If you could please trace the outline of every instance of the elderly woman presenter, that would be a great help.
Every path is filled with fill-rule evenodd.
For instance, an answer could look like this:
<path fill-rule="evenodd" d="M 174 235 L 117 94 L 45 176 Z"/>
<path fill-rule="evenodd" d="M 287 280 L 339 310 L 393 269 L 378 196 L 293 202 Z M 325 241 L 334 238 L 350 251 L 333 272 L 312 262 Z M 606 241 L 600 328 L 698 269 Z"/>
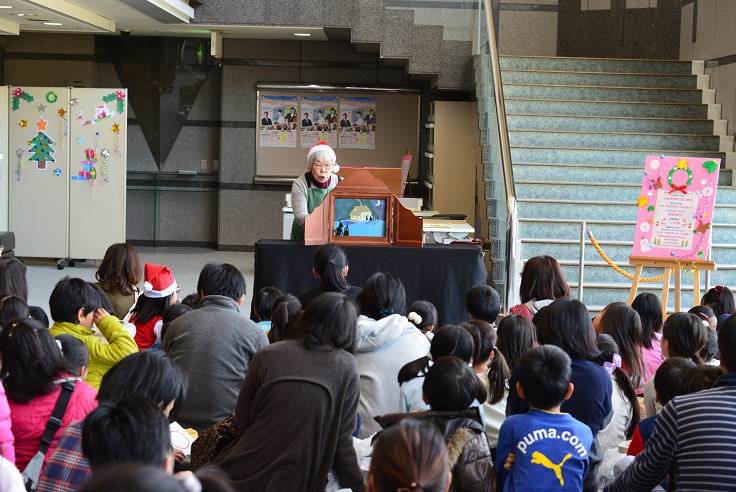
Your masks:
<path fill-rule="evenodd" d="M 305 219 L 316 208 L 320 205 L 331 189 L 335 187 L 340 179 L 335 173 L 339 171 L 339 166 L 336 162 L 336 156 L 334 150 L 324 141 L 318 143 L 309 150 L 307 155 L 308 167 L 308 172 L 300 176 L 293 182 L 291 194 L 294 219 L 291 234 L 291 240 L 304 241 L 304 225 Z"/>

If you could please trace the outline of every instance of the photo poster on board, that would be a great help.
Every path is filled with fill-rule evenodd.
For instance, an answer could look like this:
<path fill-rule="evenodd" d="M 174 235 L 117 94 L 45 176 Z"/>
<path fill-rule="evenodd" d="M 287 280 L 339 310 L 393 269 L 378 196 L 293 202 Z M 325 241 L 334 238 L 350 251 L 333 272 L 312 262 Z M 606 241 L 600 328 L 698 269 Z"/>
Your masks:
<path fill-rule="evenodd" d="M 375 149 L 376 115 L 376 98 L 341 98 L 340 103 L 340 120 L 339 125 L 340 129 L 339 144 L 339 148 L 356 149 Z"/>
<path fill-rule="evenodd" d="M 337 111 L 337 97 L 333 96 L 320 97 L 302 96 L 299 114 L 300 118 L 301 138 L 301 148 L 310 148 L 319 142 L 326 141 L 331 147 L 336 148 L 338 143 L 337 133 L 339 117 Z"/>
<path fill-rule="evenodd" d="M 260 103 L 260 147 L 296 147 L 297 124 L 299 119 L 297 111 L 298 103 L 298 97 L 289 95 L 262 95 Z"/>
<path fill-rule="evenodd" d="M 721 159 L 666 156 L 647 156 L 643 175 L 641 192 L 637 200 L 638 214 L 632 256 L 637 257 L 672 259 L 679 261 L 690 261 L 709 260 L 713 215 Z"/>

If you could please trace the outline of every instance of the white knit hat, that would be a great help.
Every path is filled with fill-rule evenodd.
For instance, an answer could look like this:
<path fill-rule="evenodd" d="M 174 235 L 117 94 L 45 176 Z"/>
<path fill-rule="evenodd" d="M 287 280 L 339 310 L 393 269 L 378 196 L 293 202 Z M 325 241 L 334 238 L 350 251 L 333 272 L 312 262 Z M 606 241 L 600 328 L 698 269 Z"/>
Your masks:
<path fill-rule="evenodd" d="M 321 141 L 309 149 L 307 156 L 308 165 L 313 154 L 318 151 L 324 151 L 328 153 L 332 159 L 333 163 L 333 172 L 338 173 L 340 168 L 336 161 L 336 155 L 334 151 L 325 141 Z"/>

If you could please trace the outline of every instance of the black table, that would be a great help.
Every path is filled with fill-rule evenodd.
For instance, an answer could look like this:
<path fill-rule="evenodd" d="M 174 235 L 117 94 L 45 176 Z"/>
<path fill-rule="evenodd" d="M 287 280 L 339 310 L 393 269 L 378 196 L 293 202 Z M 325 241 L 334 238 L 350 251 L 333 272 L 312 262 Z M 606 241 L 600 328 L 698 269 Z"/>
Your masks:
<path fill-rule="evenodd" d="M 436 306 L 439 316 L 439 326 L 449 323 L 459 323 L 469 320 L 465 304 L 466 293 L 473 286 L 486 283 L 487 273 L 479 245 L 426 245 L 421 248 L 386 246 L 344 246 L 348 256 L 349 268 L 348 280 L 352 285 L 361 286 L 374 273 L 379 271 L 396 274 L 404 283 L 407 296 L 407 308 L 416 300 L 423 299 L 431 302 Z M 298 242 L 282 240 L 261 240 L 255 244 L 255 266 L 253 295 L 265 286 L 277 287 L 284 292 L 296 295 L 318 286 L 318 280 L 312 275 L 313 255 L 318 246 L 305 246 Z"/>

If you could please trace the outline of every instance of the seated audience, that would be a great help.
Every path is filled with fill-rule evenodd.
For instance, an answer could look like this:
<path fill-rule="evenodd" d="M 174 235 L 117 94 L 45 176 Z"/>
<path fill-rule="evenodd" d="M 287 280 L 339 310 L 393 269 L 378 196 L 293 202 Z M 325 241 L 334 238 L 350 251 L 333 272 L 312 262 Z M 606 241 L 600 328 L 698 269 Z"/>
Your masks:
<path fill-rule="evenodd" d="M 405 364 L 425 356 L 429 350 L 429 341 L 404 315 L 406 310 L 406 296 L 403 284 L 397 276 L 389 273 L 376 273 L 369 278 L 357 299 L 361 314 L 358 320 L 355 354 L 358 364 L 361 385 L 359 411 L 362 423 L 359 438 L 366 438 L 381 429 L 374 420 L 374 416 L 399 412 L 400 388 L 395 381 L 399 371 Z"/>
<path fill-rule="evenodd" d="M 445 492 L 450 491 L 452 475 L 450 471 L 447 447 L 439 431 L 434 426 L 407 418 L 381 432 L 374 444 L 367 484 L 367 492 L 395 492 L 399 490 Z"/>
<path fill-rule="evenodd" d="M 684 394 L 682 386 L 682 382 L 686 374 L 697 367 L 694 362 L 688 359 L 680 357 L 673 357 L 667 359 L 660 367 L 657 371 L 654 380 L 654 384 L 656 396 L 656 400 L 660 405 L 665 406 L 675 397 Z M 648 440 L 652 433 L 653 427 L 657 417 L 656 414 L 642 420 L 637 427 L 630 443 L 627 454 L 631 456 L 637 455 L 644 449 Z"/>
<path fill-rule="evenodd" d="M 70 391 L 71 395 L 62 418 L 60 427 L 55 434 L 46 454 L 47 457 L 51 455 L 64 428 L 71 423 L 85 417 L 96 405 L 96 390 L 75 376 L 50 333 L 35 321 L 27 320 L 9 327 L 0 333 L 0 356 L 2 360 L 0 375 L 5 384 L 15 444 L 16 465 L 20 471 L 24 470 L 34 455 L 38 453 L 41 439 L 64 386 L 64 391 Z"/>
<path fill-rule="evenodd" d="M 612 413 L 611 397 L 612 393 L 612 385 L 610 377 L 603 367 L 593 362 L 599 353 L 596 343 L 594 330 L 589 313 L 582 303 L 564 296 L 555 301 L 537 314 L 537 339 L 541 345 L 554 345 L 566 352 L 571 359 L 572 382 L 576 390 L 569 399 L 562 403 L 561 410 L 590 427 L 594 440 L 588 456 L 590 462 L 583 490 L 587 492 L 595 489 L 597 481 L 597 470 L 603 455 L 596 437 L 599 431 L 609 419 Z M 516 384 L 519 380 L 518 366 L 510 378 L 507 416 L 526 412 L 529 404 L 516 392 Z"/>
<path fill-rule="evenodd" d="M 54 336 L 69 334 L 82 340 L 87 345 L 89 352 L 89 361 L 88 374 L 85 381 L 97 389 L 103 376 L 115 363 L 138 350 L 136 343 L 121 321 L 102 307 L 102 301 L 95 286 L 80 279 L 66 277 L 57 283 L 51 294 L 49 302 L 52 317 L 55 321 L 49 332 Z M 108 343 L 104 345 L 91 328 L 94 323 Z"/>
<path fill-rule="evenodd" d="M 131 312 L 130 322 L 136 327 L 135 340 L 139 350 L 149 349 L 153 345 L 160 342 L 160 337 L 163 314 L 167 307 L 176 303 L 178 299 L 179 288 L 171 272 L 168 267 L 146 262 L 144 272 L 144 287 L 143 294 L 139 297 Z"/>
<path fill-rule="evenodd" d="M 466 308 L 472 320 L 481 320 L 495 326 L 500 310 L 500 298 L 495 289 L 487 285 L 479 285 L 471 288 L 466 295 Z"/>
<path fill-rule="evenodd" d="M 497 338 L 497 347 L 503 355 L 508 367 L 511 372 L 515 370 L 519 359 L 529 350 L 537 345 L 536 332 L 535 326 L 528 317 L 510 314 L 500 321 L 496 332 Z"/>
<path fill-rule="evenodd" d="M 303 309 L 304 309 L 315 299 L 324 292 L 337 292 L 347 294 L 351 299 L 356 299 L 362 289 L 351 285 L 347 280 L 349 268 L 347 255 L 345 249 L 335 244 L 328 243 L 317 248 L 314 253 L 313 274 L 320 282 L 319 286 L 311 290 L 299 294 L 298 297 Z"/>
<path fill-rule="evenodd" d="M 509 311 L 511 314 L 522 315 L 531 320 L 538 311 L 547 306 L 556 299 L 570 296 L 570 289 L 558 262 L 552 256 L 537 256 L 526 260 L 521 276 L 520 291 L 521 304 L 511 307 Z"/>
<path fill-rule="evenodd" d="M 621 369 L 621 357 L 616 343 L 610 335 L 600 334 L 596 337 L 597 344 L 600 354 L 596 361 L 606 369 L 610 376 L 613 388 L 611 397 L 613 413 L 607 425 L 599 431 L 597 437 L 604 456 L 599 469 L 599 476 L 603 477 L 609 474 L 621 457 L 618 446 L 621 442 L 632 438 L 635 429 L 641 419 L 639 402 L 634 387 L 629 376 Z"/>
<path fill-rule="evenodd" d="M 476 319 L 461 325 L 470 332 L 474 342 L 474 351 L 472 357 L 472 364 L 473 370 L 484 385 L 488 393 L 488 399 L 482 403 L 483 416 L 486 434 L 492 451 L 497 447 L 498 435 L 501 425 L 505 419 L 508 393 L 507 385 L 510 377 L 510 372 L 503 355 L 496 346 L 496 332 L 490 323 Z"/>
<path fill-rule="evenodd" d="M 10 295 L 6 295 L 0 298 L 0 328 L 4 328 L 9 324 L 18 321 L 30 319 L 30 311 L 29 307 L 23 299 L 17 296 Z"/>
<path fill-rule="evenodd" d="M 382 427 L 389 428 L 404 419 L 409 418 L 431 423 L 443 434 L 450 453 L 448 453 L 449 466 L 452 472 L 452 490 L 456 492 L 491 492 L 495 490 L 495 474 L 489 446 L 480 417 L 479 408 L 471 407 L 472 401 L 485 401 L 487 397 L 485 388 L 467 363 L 454 356 L 446 356 L 437 360 L 428 371 L 424 379 L 423 390 L 431 410 L 427 411 L 385 415 L 377 418 Z"/>
<path fill-rule="evenodd" d="M 652 378 L 657 369 L 665 359 L 661 349 L 661 333 L 663 321 L 661 302 L 657 296 L 651 293 L 640 293 L 634 300 L 631 306 L 639 315 L 642 328 L 641 353 L 643 368 L 643 378 L 642 385 Z M 643 388 L 637 388 L 637 394 L 643 394 Z"/>
<path fill-rule="evenodd" d="M 707 328 L 708 340 L 700 355 L 706 364 L 718 364 L 717 357 L 718 357 L 717 328 L 717 318 L 712 310 L 705 306 L 696 306 L 687 311 L 690 313 L 699 316 L 704 325 Z"/>
<path fill-rule="evenodd" d="M 144 399 L 156 404 L 165 417 L 173 418 L 185 399 L 187 383 L 184 373 L 166 354 L 160 351 L 141 351 L 125 358 L 108 371 L 103 378 L 97 398 L 98 402 L 114 404 L 122 400 L 133 398 Z M 66 427 L 61 436 L 55 449 L 48 459 L 37 488 L 37 492 L 50 492 L 81 491 L 90 474 L 89 463 L 82 450 L 82 428 L 83 420 L 79 420 Z"/>
<path fill-rule="evenodd" d="M 288 294 L 277 299 L 274 304 L 271 319 L 271 326 L 268 337 L 270 343 L 274 343 L 289 337 L 288 328 L 296 317 L 302 312 L 302 307 L 298 299 L 290 294 Z"/>
<path fill-rule="evenodd" d="M 259 320 L 257 324 L 263 329 L 264 333 L 268 334 L 271 328 L 271 318 L 273 306 L 276 300 L 284 295 L 282 291 L 274 287 L 264 287 L 258 291 L 254 297 L 253 302 L 254 313 Z"/>
<path fill-rule="evenodd" d="M 118 318 L 122 320 L 127 316 L 137 301 L 140 291 L 137 285 L 141 279 L 142 270 L 139 256 L 134 247 L 126 243 L 117 243 L 109 246 L 95 275 L 98 284 L 109 299 Z"/>
<path fill-rule="evenodd" d="M 560 411 L 561 404 L 574 394 L 574 387 L 571 381 L 571 360 L 563 350 L 552 345 L 544 345 L 532 349 L 522 357 L 517 368 L 519 380 L 516 386 L 520 396 L 528 401 L 529 409 L 527 413 L 508 417 L 501 427 L 498 445 L 496 470 L 498 478 L 498 489 L 505 491 L 519 491 L 582 490 L 589 465 L 588 457 L 593 440 L 592 432 L 587 425 Z"/>
<path fill-rule="evenodd" d="M 707 342 L 707 331 L 699 316 L 693 314 L 680 312 L 670 315 L 664 324 L 662 348 L 665 357 L 683 357 L 691 360 L 697 365 L 704 363 L 700 355 Z M 648 417 L 655 416 L 663 407 L 655 402 L 655 376 L 645 385 L 644 396 L 645 412 Z"/>
<path fill-rule="evenodd" d="M 241 314 L 240 310 L 246 291 L 245 278 L 234 265 L 209 263 L 201 270 L 197 288 L 201 298 L 199 308 L 178 318 L 171 323 L 162 344 L 162 348 L 189 376 L 189 392 L 178 421 L 185 428 L 192 427 L 200 433 L 230 415 L 235 408 L 240 388 L 253 355 L 260 349 L 268 345 L 267 337 L 255 323 Z"/>
<path fill-rule="evenodd" d="M 408 309 L 407 319 L 413 323 L 427 338 L 431 342 L 434 335 L 434 330 L 438 320 L 438 315 L 436 307 L 430 302 L 422 300 L 417 300 Z"/>
<path fill-rule="evenodd" d="M 608 305 L 603 310 L 593 321 L 593 325 L 597 333 L 610 335 L 616 343 L 621 360 L 621 369 L 630 376 L 632 383 L 636 389 L 644 385 L 644 370 L 642 360 L 642 327 L 640 317 L 635 310 L 624 303 L 617 302 Z"/>
<path fill-rule="evenodd" d="M 358 369 L 353 352 L 355 341 L 355 329 L 358 312 L 354 302 L 344 294 L 326 292 L 312 302 L 297 321 L 293 337 L 263 348 L 253 357 L 238 399 L 235 417 L 239 437 L 236 443 L 223 451 L 213 461 L 229 475 L 231 485 L 238 490 L 266 490 L 315 491 L 324 489 L 331 465 L 341 486 L 356 491 L 363 491 L 363 479 L 352 443 L 352 434 L 356 427 L 360 386 Z"/>

